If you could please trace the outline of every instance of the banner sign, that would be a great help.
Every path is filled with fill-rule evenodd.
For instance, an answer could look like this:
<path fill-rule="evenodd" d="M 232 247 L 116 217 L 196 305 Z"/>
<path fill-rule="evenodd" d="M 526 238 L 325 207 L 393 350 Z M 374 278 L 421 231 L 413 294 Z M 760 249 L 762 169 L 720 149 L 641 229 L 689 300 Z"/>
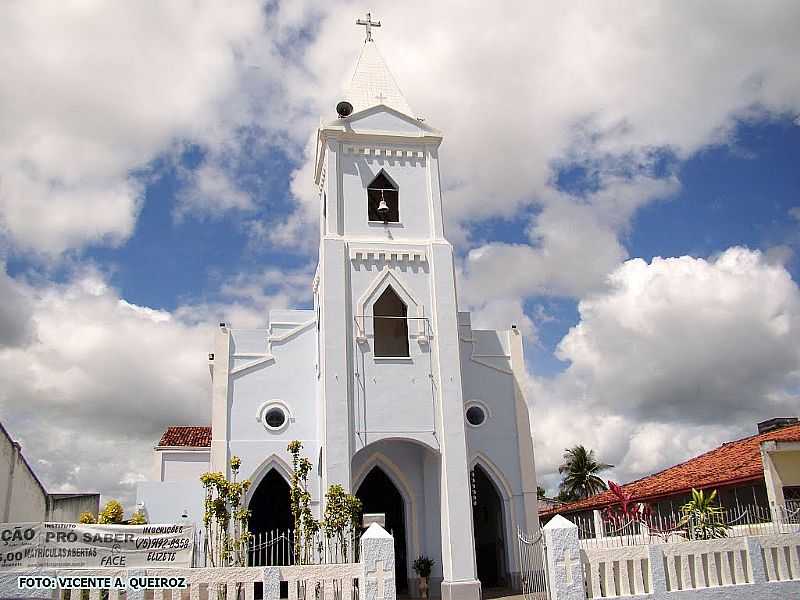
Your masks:
<path fill-rule="evenodd" d="M 102 568 L 106 567 L 121 568 L 139 567 L 154 568 L 165 567 L 182 568 L 191 566 L 194 526 L 179 524 L 117 525 L 89 525 L 70 523 L 0 523 L 0 570 L 59 569 Z"/>

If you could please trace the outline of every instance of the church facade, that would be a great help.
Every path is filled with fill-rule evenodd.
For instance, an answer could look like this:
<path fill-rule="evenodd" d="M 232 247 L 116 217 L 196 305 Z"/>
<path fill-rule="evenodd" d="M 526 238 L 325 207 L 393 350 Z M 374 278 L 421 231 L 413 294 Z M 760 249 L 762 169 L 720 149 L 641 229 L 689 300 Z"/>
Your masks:
<path fill-rule="evenodd" d="M 515 326 L 503 331 L 474 330 L 468 313 L 458 311 L 453 248 L 445 237 L 439 167 L 440 133 L 415 116 L 368 34 L 338 116 L 322 124 L 317 135 L 315 180 L 319 193 L 320 228 L 319 265 L 313 280 L 313 310 L 271 310 L 267 329 L 243 330 L 221 323 L 209 361 L 212 383 L 212 426 L 170 428 L 155 449 L 155 478 L 139 485 L 138 496 L 152 522 L 202 519 L 202 490 L 197 477 L 207 470 L 225 471 L 232 454 L 242 458 L 241 475 L 253 481 L 246 501 L 253 513 L 251 528 L 255 532 L 288 527 L 289 440 L 300 440 L 314 467 L 310 477 L 313 506 L 319 517 L 324 490 L 336 482 L 362 499 L 365 512 L 386 514 L 386 528 L 395 535 L 397 588 L 413 595 L 417 589 L 412 563 L 420 554 L 435 559 L 431 591 L 445 598 L 479 599 L 482 587 L 519 585 L 516 529 L 538 530 L 535 469 L 529 412 L 520 384 L 524 373 L 522 336 Z"/>

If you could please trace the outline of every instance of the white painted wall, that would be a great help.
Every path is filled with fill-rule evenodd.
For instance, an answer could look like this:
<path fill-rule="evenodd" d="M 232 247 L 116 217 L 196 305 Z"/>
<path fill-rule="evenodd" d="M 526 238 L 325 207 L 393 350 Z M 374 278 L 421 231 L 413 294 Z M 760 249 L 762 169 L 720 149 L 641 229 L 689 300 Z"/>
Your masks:
<path fill-rule="evenodd" d="M 13 442 L 4 429 L 0 426 L 0 522 L 18 522 L 41 521 L 45 520 L 47 509 L 47 494 L 22 456 L 20 447 Z"/>
<path fill-rule="evenodd" d="M 142 482 L 137 485 L 137 495 L 136 502 L 144 504 L 149 523 L 180 523 L 182 513 L 186 509 L 190 522 L 202 523 L 204 511 L 204 490 L 198 478 L 197 482 L 185 481 L 157 482 Z"/>
<path fill-rule="evenodd" d="M 209 450 L 156 450 L 161 460 L 161 481 L 190 481 L 194 482 L 198 481 L 201 475 L 210 470 L 210 455 Z"/>

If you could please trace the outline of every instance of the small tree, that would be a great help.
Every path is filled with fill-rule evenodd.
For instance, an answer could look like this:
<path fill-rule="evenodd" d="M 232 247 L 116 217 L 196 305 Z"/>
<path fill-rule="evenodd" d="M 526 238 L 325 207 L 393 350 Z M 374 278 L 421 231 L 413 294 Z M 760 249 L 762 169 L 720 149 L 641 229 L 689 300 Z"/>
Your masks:
<path fill-rule="evenodd" d="M 148 522 L 143 510 L 136 510 L 128 521 L 128 525 L 144 525 Z"/>
<path fill-rule="evenodd" d="M 124 515 L 124 509 L 120 502 L 112 499 L 107 502 L 99 514 L 97 521 L 100 524 L 118 524 L 122 523 Z"/>
<path fill-rule="evenodd" d="M 716 489 L 706 495 L 704 491 L 692 488 L 692 499 L 681 507 L 682 518 L 677 525 L 687 528 L 690 539 L 705 540 L 727 537 L 729 527 L 724 521 L 724 511 L 721 507 L 714 504 L 717 497 Z"/>
<path fill-rule="evenodd" d="M 322 526 L 330 547 L 333 540 L 334 560 L 340 558 L 346 561 L 349 543 L 355 544 L 355 537 L 362 508 L 362 503 L 357 497 L 346 493 L 340 484 L 332 484 L 326 494 L 324 518 Z"/>
<path fill-rule="evenodd" d="M 249 510 L 242 503 L 243 496 L 252 484 L 249 480 L 237 481 L 241 460 L 235 456 L 229 461 L 233 479 L 229 480 L 220 472 L 208 472 L 201 475 L 200 479 L 206 491 L 205 507 L 203 520 L 207 538 L 207 557 L 212 567 L 225 566 L 247 566 L 247 548 L 251 535 L 248 529 Z"/>
<path fill-rule="evenodd" d="M 314 517 L 310 507 L 311 495 L 308 489 L 307 480 L 312 467 L 311 462 L 305 457 L 301 457 L 302 443 L 296 440 L 289 443 L 287 449 L 292 456 L 293 473 L 290 489 L 290 505 L 294 521 L 293 540 L 293 551 L 296 564 L 305 564 L 310 562 L 313 549 L 314 537 L 321 527 Z"/>
<path fill-rule="evenodd" d="M 89 512 L 82 512 L 79 516 L 78 522 L 82 524 L 95 524 L 97 521 L 93 513 Z"/>

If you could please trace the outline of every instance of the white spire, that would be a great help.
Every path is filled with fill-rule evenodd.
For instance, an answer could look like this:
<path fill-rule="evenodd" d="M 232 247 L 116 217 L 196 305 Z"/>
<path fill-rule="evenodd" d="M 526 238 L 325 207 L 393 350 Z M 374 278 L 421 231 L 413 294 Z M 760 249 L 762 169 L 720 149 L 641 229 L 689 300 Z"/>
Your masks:
<path fill-rule="evenodd" d="M 352 79 L 346 91 L 346 99 L 353 105 L 354 113 L 378 105 L 384 105 L 392 108 L 411 117 L 415 116 L 380 54 L 368 28 L 367 37 L 357 62 Z M 358 24 L 368 24 L 373 27 L 380 25 L 372 21 L 368 14 L 367 22 Z"/>

